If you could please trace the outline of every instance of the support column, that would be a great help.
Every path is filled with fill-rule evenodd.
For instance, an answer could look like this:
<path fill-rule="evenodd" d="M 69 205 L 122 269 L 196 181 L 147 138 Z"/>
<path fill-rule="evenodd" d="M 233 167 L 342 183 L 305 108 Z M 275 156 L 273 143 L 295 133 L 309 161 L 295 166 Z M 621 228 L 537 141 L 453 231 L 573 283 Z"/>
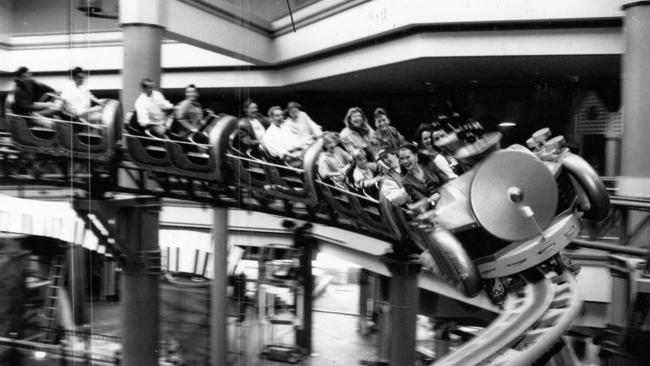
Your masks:
<path fill-rule="evenodd" d="M 617 135 L 613 135 L 609 134 L 605 136 L 605 176 L 611 177 L 619 175 L 620 169 L 619 164 L 620 160 L 619 156 L 620 144 L 620 137 Z"/>
<path fill-rule="evenodd" d="M 122 81 L 121 102 L 125 113 L 133 109 L 135 100 L 141 92 L 140 81 L 144 78 L 150 78 L 159 88 L 161 71 L 161 42 L 164 29 L 161 25 L 162 14 L 165 5 L 159 0 L 119 0 L 119 19 L 123 34 L 123 44 L 124 60 L 122 74 Z"/>
<path fill-rule="evenodd" d="M 312 270 L 312 261 L 316 252 L 316 239 L 307 232 L 313 226 L 308 223 L 296 228 L 294 235 L 294 247 L 302 249 L 302 254 L 300 258 L 300 264 L 302 275 L 302 297 L 298 297 L 301 302 L 299 305 L 302 310 L 299 314 L 301 317 L 300 321 L 301 325 L 296 331 L 296 345 L 307 354 L 311 354 L 312 348 L 312 328 L 313 298 L 314 282 Z"/>
<path fill-rule="evenodd" d="M 211 289 L 210 331 L 211 351 L 211 365 L 227 365 L 227 354 L 228 350 L 227 333 L 227 265 L 228 213 L 227 209 L 214 207 L 213 212 L 213 277 Z"/>
<path fill-rule="evenodd" d="M 159 277 L 161 273 L 158 239 L 160 203 L 158 198 L 141 199 L 129 200 L 117 210 L 117 237 L 118 243 L 128 254 L 128 258 L 122 272 L 122 305 L 123 353 L 122 366 L 153 366 L 158 365 L 159 347 Z"/>
<path fill-rule="evenodd" d="M 79 245 L 70 244 L 68 256 L 69 255 L 70 264 L 68 272 L 70 287 L 70 295 L 71 299 L 74 325 L 79 326 L 85 324 L 87 319 L 86 312 L 86 291 L 87 277 L 88 277 L 85 254 L 85 249 Z"/>
<path fill-rule="evenodd" d="M 418 276 L 420 268 L 420 264 L 416 262 L 412 261 L 389 257 L 383 257 L 382 259 L 388 267 L 391 273 L 389 292 L 391 333 L 390 346 L 390 366 L 415 365 L 416 327 L 416 323 L 419 306 L 419 297 Z"/>
<path fill-rule="evenodd" d="M 650 48 L 647 43 L 650 38 L 650 1 L 638 1 L 624 0 L 622 8 L 625 12 L 624 24 L 625 46 L 625 53 L 623 57 L 622 83 L 623 125 L 623 132 L 621 158 L 621 175 L 639 177 L 646 177 L 650 176 L 650 148 L 647 140 L 650 135 L 650 123 L 646 123 L 650 112 L 650 72 L 648 72 L 648 60 L 650 60 Z"/>
<path fill-rule="evenodd" d="M 362 267 L 359 271 L 359 324 L 358 329 L 360 334 L 365 336 L 369 334 L 368 323 L 368 302 L 370 291 L 370 272 Z"/>

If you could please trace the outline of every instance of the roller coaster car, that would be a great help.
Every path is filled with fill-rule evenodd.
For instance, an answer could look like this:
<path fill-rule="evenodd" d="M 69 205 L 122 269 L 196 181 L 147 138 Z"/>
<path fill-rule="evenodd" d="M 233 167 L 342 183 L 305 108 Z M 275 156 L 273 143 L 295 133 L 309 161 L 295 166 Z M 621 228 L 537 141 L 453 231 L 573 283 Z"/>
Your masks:
<path fill-rule="evenodd" d="M 115 150 L 115 144 L 120 140 L 122 128 L 122 114 L 120 103 L 115 100 L 107 100 L 101 111 L 95 114 L 97 119 L 89 121 L 92 124 L 68 123 L 57 123 L 55 126 L 57 133 L 58 144 L 65 153 L 76 158 L 83 158 L 106 161 L 112 157 Z"/>
<path fill-rule="evenodd" d="M 272 158 L 260 150 L 258 155 L 250 151 L 242 151 L 232 145 L 232 137 L 238 127 L 238 120 L 231 116 L 225 116 L 215 125 L 210 134 L 216 142 L 215 149 L 217 165 L 225 161 L 228 166 L 228 172 L 218 167 L 217 171 L 219 176 L 218 180 L 223 183 L 228 183 L 233 178 L 239 181 L 241 186 L 248 187 L 255 192 L 258 197 L 265 196 L 271 197 L 292 202 L 301 202 L 308 206 L 315 206 L 318 202 L 318 197 L 315 183 L 314 183 L 316 163 L 323 142 L 318 140 L 310 146 L 303 158 L 302 168 L 297 168 Z"/>
<path fill-rule="evenodd" d="M 124 125 L 127 133 L 123 135 L 124 145 L 128 154 L 133 162 L 142 167 L 151 170 L 165 172 L 170 172 L 171 162 L 165 140 L 152 135 L 147 129 L 144 129 L 139 125 L 136 111 L 132 111 L 127 114 Z"/>
<path fill-rule="evenodd" d="M 605 187 L 591 167 L 578 156 L 564 151 L 552 161 L 544 161 L 522 146 L 514 145 L 505 150 L 495 150 L 493 142 L 481 147 L 469 147 L 477 150 L 463 161 L 474 165 L 473 169 L 439 188 L 440 197 L 434 208 L 426 209 L 413 221 L 411 238 L 424 238 L 423 243 L 431 253 L 439 268 L 470 296 L 479 292 L 482 279 L 492 299 L 497 302 L 515 275 L 532 267 L 549 264 L 566 267 L 560 252 L 573 240 L 581 229 L 580 218 L 586 211 L 593 217 L 604 217 L 609 209 L 609 200 Z"/>
<path fill-rule="evenodd" d="M 47 118 L 36 115 L 30 116 L 14 114 L 11 110 L 12 102 L 7 100 L 6 107 L 10 131 L 15 148 L 20 151 L 32 153 L 40 153 L 57 156 L 71 156 L 77 158 L 87 158 L 95 160 L 109 160 L 114 150 L 114 143 L 119 137 L 119 118 L 121 111 L 119 102 L 109 99 L 100 112 L 96 112 L 97 118 L 96 124 L 88 124 L 63 113 L 59 113 L 59 118 Z M 55 122 L 54 128 L 43 127 L 36 122 L 40 118 Z"/>
<path fill-rule="evenodd" d="M 207 135 L 202 132 L 196 132 L 185 138 L 180 137 L 173 134 L 169 133 L 170 139 L 166 141 L 166 147 L 169 153 L 169 157 L 172 165 L 179 173 L 200 179 L 213 180 L 217 180 L 216 167 L 216 154 L 213 147 L 218 143 L 218 136 L 214 134 Z M 211 114 L 208 119 L 207 124 L 221 123 L 218 116 Z"/>

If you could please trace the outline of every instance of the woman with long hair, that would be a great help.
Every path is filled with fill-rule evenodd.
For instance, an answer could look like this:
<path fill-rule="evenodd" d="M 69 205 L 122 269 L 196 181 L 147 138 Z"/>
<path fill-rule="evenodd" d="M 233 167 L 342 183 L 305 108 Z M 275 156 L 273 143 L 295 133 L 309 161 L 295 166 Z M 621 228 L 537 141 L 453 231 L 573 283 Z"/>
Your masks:
<path fill-rule="evenodd" d="M 457 175 L 452 168 L 446 155 L 434 145 L 434 138 L 435 130 L 428 124 L 421 124 L 416 131 L 416 140 L 418 144 L 419 153 L 430 158 L 443 173 L 450 179 L 457 178 Z"/>
<path fill-rule="evenodd" d="M 345 128 L 340 133 L 340 138 L 341 142 L 347 151 L 350 153 L 356 148 L 360 148 L 368 151 L 374 156 L 376 156 L 379 149 L 374 130 L 370 126 L 366 117 L 360 107 L 353 107 L 348 110 L 344 119 Z"/>

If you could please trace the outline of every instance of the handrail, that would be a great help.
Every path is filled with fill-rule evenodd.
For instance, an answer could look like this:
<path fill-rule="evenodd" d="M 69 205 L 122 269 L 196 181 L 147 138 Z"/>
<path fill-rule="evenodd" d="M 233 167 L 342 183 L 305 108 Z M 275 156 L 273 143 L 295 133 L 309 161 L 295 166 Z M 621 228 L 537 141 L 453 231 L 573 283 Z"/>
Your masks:
<path fill-rule="evenodd" d="M 582 239 L 574 239 L 571 245 L 575 245 L 584 248 L 594 249 L 606 251 L 614 253 L 627 254 L 635 256 L 648 256 L 650 250 L 646 249 L 632 247 L 613 244 L 595 241 L 591 241 Z"/>
<path fill-rule="evenodd" d="M 237 159 L 239 160 L 251 162 L 262 165 L 274 167 L 280 169 L 290 170 L 295 172 L 302 173 L 305 171 L 302 169 L 297 168 L 285 165 L 281 165 L 273 163 L 272 163 L 262 160 L 253 159 L 241 156 L 234 155 L 229 153 L 228 152 L 225 156 L 229 158 Z"/>
<path fill-rule="evenodd" d="M 379 204 L 379 201 L 364 195 L 361 195 L 350 190 L 339 187 L 336 186 L 328 183 L 319 178 L 315 181 L 319 184 L 324 185 L 330 188 L 349 195 L 352 196 L 371 202 L 375 204 Z"/>
<path fill-rule="evenodd" d="M 104 129 L 107 127 L 103 125 L 93 124 L 89 122 L 81 122 L 69 120 L 64 120 L 58 119 L 42 116 L 33 116 L 23 115 L 12 113 L 6 113 L 7 116 L 18 117 L 32 119 L 36 118 L 48 120 L 53 121 L 57 123 L 71 124 L 75 124 L 84 126 L 97 129 Z"/>

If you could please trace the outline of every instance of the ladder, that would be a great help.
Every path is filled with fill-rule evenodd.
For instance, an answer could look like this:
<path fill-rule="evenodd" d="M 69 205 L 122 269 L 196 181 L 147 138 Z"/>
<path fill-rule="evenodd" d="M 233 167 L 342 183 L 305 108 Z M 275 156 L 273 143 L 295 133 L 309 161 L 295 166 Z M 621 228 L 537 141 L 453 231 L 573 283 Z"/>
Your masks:
<path fill-rule="evenodd" d="M 44 309 L 45 328 L 48 329 L 45 337 L 46 342 L 54 342 L 59 341 L 56 339 L 57 335 L 55 329 L 57 329 L 57 299 L 60 292 L 58 291 L 65 285 L 65 278 L 67 270 L 67 260 L 65 254 L 67 250 L 60 250 L 54 256 L 51 263 L 48 278 L 50 282 L 46 289 Z"/>

